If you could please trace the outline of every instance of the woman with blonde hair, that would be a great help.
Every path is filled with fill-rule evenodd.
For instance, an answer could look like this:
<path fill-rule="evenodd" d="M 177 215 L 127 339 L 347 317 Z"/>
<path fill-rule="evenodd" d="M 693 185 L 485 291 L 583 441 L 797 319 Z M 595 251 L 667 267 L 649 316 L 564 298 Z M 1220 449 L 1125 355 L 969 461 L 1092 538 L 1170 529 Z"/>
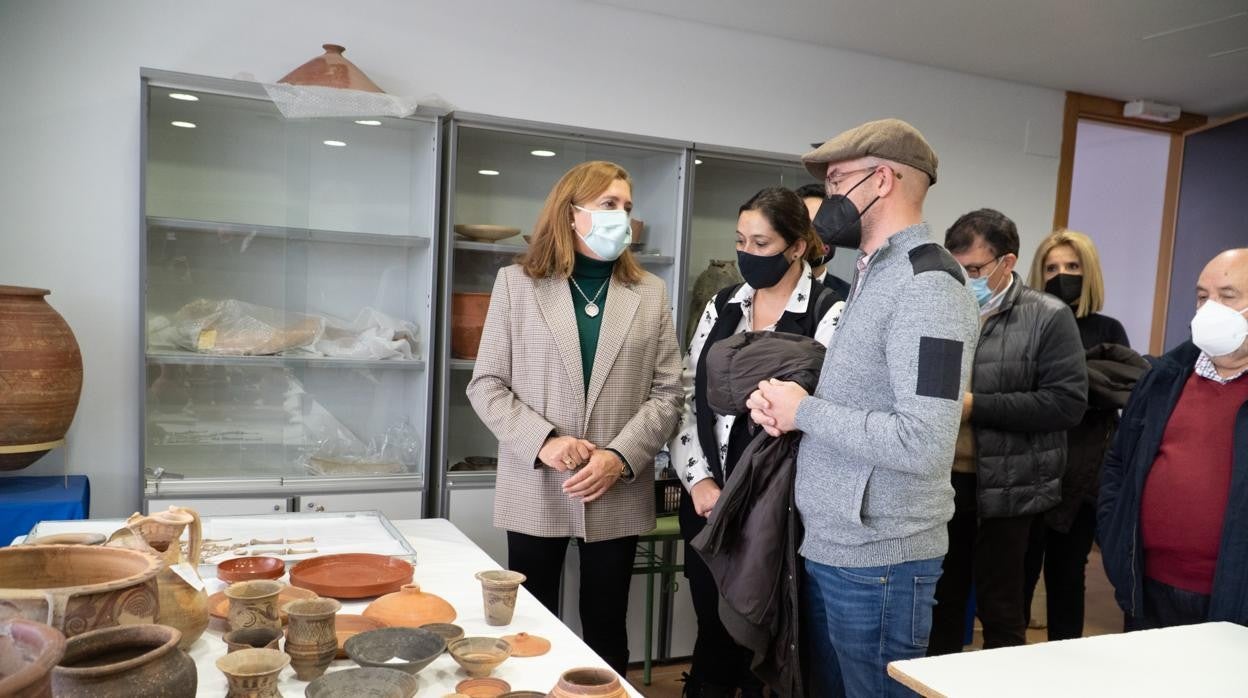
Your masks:
<path fill-rule="evenodd" d="M 593 161 L 573 167 L 554 185 L 537 220 L 530 249 L 517 263 L 501 270 L 496 278 L 468 396 L 476 413 L 499 440 L 494 525 L 507 531 L 509 568 L 527 575 L 526 587 L 552 612 L 558 608 L 560 582 L 569 538 L 577 538 L 580 558 L 580 611 L 583 636 L 587 644 L 623 675 L 629 658 L 625 619 L 637 536 L 654 529 L 653 460 L 675 429 L 682 403 L 681 362 L 667 291 L 662 281 L 642 269 L 629 250 L 632 183 L 626 171 L 611 162 Z"/>
<path fill-rule="evenodd" d="M 1062 502 L 1036 521 L 1026 559 L 1026 606 L 1028 610 L 1043 566 L 1047 592 L 1048 636 L 1050 640 L 1078 638 L 1082 635 L 1084 618 L 1085 567 L 1095 534 L 1096 504 L 1101 461 L 1117 427 L 1118 411 L 1113 405 L 1100 402 L 1097 396 L 1109 391 L 1097 391 L 1099 366 L 1138 365 L 1143 361 L 1130 349 L 1127 335 L 1120 321 L 1098 313 L 1104 307 L 1105 289 L 1099 256 L 1091 239 L 1083 233 L 1062 229 L 1043 239 L 1034 256 L 1028 285 L 1062 299 L 1074 312 L 1089 365 L 1089 406 L 1081 423 L 1067 432 L 1067 465 L 1062 481 Z"/>

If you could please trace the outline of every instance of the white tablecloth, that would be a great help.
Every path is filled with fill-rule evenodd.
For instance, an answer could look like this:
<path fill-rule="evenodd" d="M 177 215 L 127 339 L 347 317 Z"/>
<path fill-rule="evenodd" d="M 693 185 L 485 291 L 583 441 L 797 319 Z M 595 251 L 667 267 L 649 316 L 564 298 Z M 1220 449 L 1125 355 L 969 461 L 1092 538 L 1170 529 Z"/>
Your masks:
<path fill-rule="evenodd" d="M 955 698 L 1023 698 L 1045 696 L 1104 698 L 1112 696 L 1159 697 L 1197 696 L 1207 698 L 1248 695 L 1248 628 L 1230 623 L 1209 623 L 1197 625 L 1102 636 L 893 662 L 888 673 L 922 695 Z"/>
<path fill-rule="evenodd" d="M 498 568 L 495 563 L 450 522 L 443 519 L 424 519 L 393 522 L 418 552 L 414 580 L 423 590 L 441 596 L 454 606 L 458 614 L 455 623 L 464 628 L 466 635 L 499 636 L 523 631 L 544 637 L 552 642 L 552 651 L 540 657 L 508 659 L 491 674 L 510 683 L 513 690 L 549 691 L 563 671 L 578 666 L 607 667 L 606 663 L 527 591 L 521 587 L 513 622 L 508 626 L 496 627 L 485 623 L 479 582 L 472 576 L 479 571 Z M 199 681 L 198 697 L 205 698 L 224 697 L 227 689 L 226 677 L 215 667 L 215 660 L 225 654 L 226 648 L 218 632 L 210 628 L 192 647 L 190 654 L 197 664 Z M 419 682 L 418 697 L 438 698 L 454 691 L 456 683 L 468 678 L 448 654 L 444 654 L 416 675 Z M 307 683 L 296 679 L 293 670 L 287 668 L 280 677 L 280 687 L 284 696 L 303 696 Z M 371 599 L 358 602 L 344 601 L 342 613 L 361 613 Z M 351 660 L 336 660 L 328 672 L 357 666 Z M 225 583 L 209 579 L 209 593 L 224 588 Z M 641 696 L 625 682 L 630 695 Z"/>

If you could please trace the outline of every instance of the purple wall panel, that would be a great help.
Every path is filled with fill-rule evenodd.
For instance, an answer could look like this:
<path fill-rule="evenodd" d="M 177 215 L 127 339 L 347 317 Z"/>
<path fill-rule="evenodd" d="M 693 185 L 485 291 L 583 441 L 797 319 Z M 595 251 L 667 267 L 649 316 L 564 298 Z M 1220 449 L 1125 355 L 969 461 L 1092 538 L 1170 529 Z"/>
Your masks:
<path fill-rule="evenodd" d="M 1223 250 L 1248 246 L 1248 117 L 1189 136 L 1185 144 L 1165 338 L 1165 346 L 1167 350 L 1190 338 L 1190 321 L 1195 309 L 1195 286 L 1200 272 L 1210 259 Z"/>

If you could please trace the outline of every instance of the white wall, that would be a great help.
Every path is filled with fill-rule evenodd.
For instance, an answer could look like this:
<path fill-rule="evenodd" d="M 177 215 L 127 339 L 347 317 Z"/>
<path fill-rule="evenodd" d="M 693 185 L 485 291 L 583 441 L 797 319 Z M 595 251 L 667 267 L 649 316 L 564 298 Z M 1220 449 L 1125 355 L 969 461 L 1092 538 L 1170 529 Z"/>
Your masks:
<path fill-rule="evenodd" d="M 1142 352 L 1147 350 L 1150 340 L 1170 142 L 1170 134 L 1085 121 L 1078 124 L 1068 227 L 1089 235 L 1097 246 L 1107 292 L 1103 313 L 1122 322 L 1133 347 Z"/>
<path fill-rule="evenodd" d="M 1017 221 L 1029 250 L 1051 227 L 1063 98 L 1053 91 L 569 0 L 308 1 L 114 2 L 39 0 L 0 3 L 0 116 L 0 278 L 5 283 L 50 287 L 52 303 L 72 325 L 84 350 L 85 384 L 67 470 L 92 476 L 94 516 L 125 515 L 140 504 L 137 469 L 138 412 L 139 66 L 229 77 L 244 71 L 272 81 L 319 52 L 320 43 L 335 42 L 386 91 L 417 96 L 436 93 L 460 109 L 715 144 L 799 153 L 815 142 L 868 119 L 892 116 L 908 119 L 925 133 L 941 157 L 940 181 L 931 194 L 927 215 L 939 234 L 964 211 L 983 206 L 999 208 Z M 60 473 L 65 466 L 57 453 L 24 473 Z"/>

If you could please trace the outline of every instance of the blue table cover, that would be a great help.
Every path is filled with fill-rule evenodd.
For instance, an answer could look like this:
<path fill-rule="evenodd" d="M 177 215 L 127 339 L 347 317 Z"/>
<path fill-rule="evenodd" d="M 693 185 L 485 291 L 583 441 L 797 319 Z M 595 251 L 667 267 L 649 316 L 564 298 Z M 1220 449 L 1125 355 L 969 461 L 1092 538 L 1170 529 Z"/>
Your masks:
<path fill-rule="evenodd" d="M 83 475 L 72 475 L 67 478 L 62 476 L 18 476 L 0 477 L 0 547 L 9 545 L 15 537 L 27 534 L 36 523 L 46 520 L 68 520 L 85 519 L 89 517 L 90 491 L 88 478 Z"/>

